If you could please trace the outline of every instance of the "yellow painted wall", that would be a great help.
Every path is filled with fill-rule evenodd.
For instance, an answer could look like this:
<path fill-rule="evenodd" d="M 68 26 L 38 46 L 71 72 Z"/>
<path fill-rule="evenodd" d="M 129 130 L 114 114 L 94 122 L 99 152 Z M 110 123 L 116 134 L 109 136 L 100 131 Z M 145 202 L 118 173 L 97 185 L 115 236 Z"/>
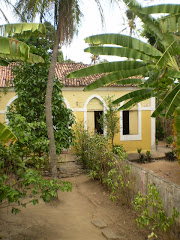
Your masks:
<path fill-rule="evenodd" d="M 89 98 L 93 95 L 98 96 L 103 99 L 104 97 L 111 96 L 115 99 L 129 92 L 127 89 L 118 91 L 115 89 L 111 88 L 104 90 L 100 90 L 100 89 L 88 92 L 85 92 L 77 88 L 71 89 L 73 88 L 67 88 L 62 91 L 65 99 L 68 103 L 71 109 L 73 109 L 76 120 L 76 122 L 80 122 L 84 124 L 84 110 L 85 104 Z M 142 109 L 141 113 L 142 119 L 142 140 L 120 141 L 120 133 L 115 135 L 114 144 L 123 144 L 125 149 L 129 152 L 136 152 L 137 148 L 141 148 L 145 151 L 146 150 L 151 150 L 151 111 L 149 110 L 143 111 Z M 97 98 L 93 98 L 87 106 L 87 122 L 88 130 L 93 132 L 94 120 L 94 111 L 103 111 L 103 106 Z M 0 94 L 1 98 L 0 99 L 0 121 L 3 122 L 5 121 L 5 116 L 2 112 L 6 110 L 6 107 L 9 101 L 16 96 L 14 92 L 10 91 L 5 95 L 1 91 Z M 138 130 L 137 111 L 137 106 L 135 106 L 130 113 L 130 119 L 133 119 L 133 121 L 130 120 L 130 134 L 137 134 Z M 151 100 L 147 100 L 141 103 L 141 107 L 151 107 Z M 119 123 L 119 129 L 120 127 L 120 121 Z"/>
<path fill-rule="evenodd" d="M 130 135 L 133 135 L 138 134 L 138 111 L 129 111 L 129 131 Z"/>

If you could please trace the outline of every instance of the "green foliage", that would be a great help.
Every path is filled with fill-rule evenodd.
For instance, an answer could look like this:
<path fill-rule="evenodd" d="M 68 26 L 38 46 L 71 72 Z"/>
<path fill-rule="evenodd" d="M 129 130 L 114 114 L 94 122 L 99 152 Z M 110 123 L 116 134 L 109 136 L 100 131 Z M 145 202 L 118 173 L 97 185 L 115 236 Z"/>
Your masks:
<path fill-rule="evenodd" d="M 52 54 L 54 43 L 55 36 L 56 32 L 54 27 L 52 26 L 50 22 L 45 21 L 43 24 L 45 26 L 46 30 L 46 35 L 41 37 L 40 37 L 37 35 L 34 36 L 34 35 L 29 36 L 16 34 L 14 37 L 21 41 L 25 43 L 30 47 L 30 50 L 31 52 L 34 47 L 39 49 L 43 49 L 50 55 Z"/>
<path fill-rule="evenodd" d="M 162 126 L 162 124 L 160 120 L 158 119 L 156 119 L 156 138 L 159 140 L 163 140 L 165 136 L 165 132 Z"/>
<path fill-rule="evenodd" d="M 127 164 L 125 160 L 128 157 L 124 151 L 122 146 L 114 146 L 113 151 L 118 154 L 116 156 L 112 153 L 108 151 L 108 143 L 104 136 L 97 134 L 91 136 L 87 131 L 83 130 L 82 126 L 77 128 L 76 132 L 78 137 L 77 137 L 75 146 L 76 150 L 76 153 L 83 165 L 88 171 L 91 178 L 100 180 L 100 182 L 107 185 L 111 193 L 110 196 L 111 200 L 115 200 L 118 199 L 129 206 L 132 195 L 132 175 L 130 170 L 130 166 Z"/>
<path fill-rule="evenodd" d="M 107 129 L 107 138 L 108 136 L 111 140 L 111 144 L 113 149 L 114 138 L 115 134 L 119 132 L 119 128 L 118 125 L 119 121 L 119 117 L 117 116 L 118 110 L 118 108 L 113 105 L 112 102 L 113 101 L 112 97 L 109 96 L 104 98 L 107 108 L 105 114 L 101 116 L 100 121 L 100 123 L 102 127 L 102 130 L 106 125 Z"/>
<path fill-rule="evenodd" d="M 172 161 L 173 161 L 177 160 L 176 153 L 175 151 L 169 151 L 171 152 L 166 152 L 165 155 L 167 160 Z"/>
<path fill-rule="evenodd" d="M 9 108 L 8 111 L 7 116 L 9 120 L 9 125 L 14 131 L 17 136 L 18 140 L 17 144 L 21 151 L 37 154 L 40 156 L 44 153 L 48 153 L 49 150 L 47 132 L 45 121 L 46 121 L 45 108 L 45 102 L 46 88 L 48 79 L 49 63 L 49 57 L 44 49 L 37 49 L 33 48 L 34 52 L 38 52 L 45 59 L 45 63 L 33 65 L 25 63 L 14 67 L 13 72 L 15 74 L 15 78 L 13 80 L 14 87 L 18 97 Z M 71 110 L 66 108 L 63 103 L 62 90 L 61 92 L 62 86 L 56 77 L 54 81 L 52 104 L 52 108 L 54 131 L 56 146 L 57 153 L 61 152 L 63 148 L 69 148 L 69 147 L 73 140 L 73 131 L 71 127 L 74 122 L 74 118 Z"/>
<path fill-rule="evenodd" d="M 7 143 L 11 141 L 14 143 L 17 141 L 17 138 L 13 133 L 8 127 L 1 123 L 0 124 L 0 142 Z"/>
<path fill-rule="evenodd" d="M 12 213 L 17 213 L 20 211 L 20 207 L 25 207 L 29 203 L 37 204 L 39 202 L 39 198 L 43 199 L 44 202 L 49 202 L 52 198 L 57 197 L 57 190 L 66 191 L 71 191 L 72 187 L 72 184 L 68 182 L 60 181 L 56 179 L 50 179 L 52 180 L 45 179 L 40 175 L 38 170 L 35 169 L 33 164 L 33 168 L 28 166 L 28 158 L 25 162 L 20 158 L 16 150 L 15 145 L 10 145 L 10 147 L 0 144 L 0 207 L 12 206 Z"/>
<path fill-rule="evenodd" d="M 1 33 L 0 40 L 0 64 L 4 65 L 8 65 L 8 61 L 24 61 L 34 63 L 44 62 L 43 58 L 37 55 L 30 53 L 30 47 L 26 44 L 23 42 L 17 40 L 10 37 L 16 34 L 22 34 L 26 33 L 26 35 L 29 35 L 33 33 L 37 34 L 38 33 L 44 35 L 45 33 L 45 26 L 41 24 L 35 23 L 18 23 L 16 24 L 11 24 L 1 25 L 0 28 L 0 35 Z"/>
<path fill-rule="evenodd" d="M 119 145 L 115 144 L 114 146 L 113 144 L 112 152 L 117 155 L 121 155 L 122 152 L 125 152 L 124 147 L 123 145 Z"/>
<path fill-rule="evenodd" d="M 174 140 L 174 136 L 173 135 L 169 135 L 171 136 L 166 137 L 166 142 L 169 146 L 170 145 L 172 144 Z"/>
<path fill-rule="evenodd" d="M 152 239 L 157 238 L 157 233 L 158 229 L 160 229 L 164 231 L 167 231 L 170 226 L 174 223 L 175 219 L 179 216 L 179 212 L 177 212 L 177 210 L 173 208 L 172 211 L 172 216 L 170 217 L 167 216 L 163 208 L 162 201 L 159 195 L 159 193 L 156 187 L 157 186 L 151 185 L 153 184 L 148 184 L 148 194 L 144 196 L 139 192 L 138 191 L 138 195 L 135 197 L 134 206 L 135 210 L 138 216 L 136 219 L 137 226 L 140 228 L 146 227 L 150 230 L 150 235 L 148 236 L 149 240 L 151 237 Z"/>
<path fill-rule="evenodd" d="M 146 151 L 146 154 L 140 153 L 142 152 L 142 148 L 138 148 L 137 151 L 139 155 L 138 163 L 139 162 L 140 163 L 151 162 L 151 155 L 150 151 Z"/>

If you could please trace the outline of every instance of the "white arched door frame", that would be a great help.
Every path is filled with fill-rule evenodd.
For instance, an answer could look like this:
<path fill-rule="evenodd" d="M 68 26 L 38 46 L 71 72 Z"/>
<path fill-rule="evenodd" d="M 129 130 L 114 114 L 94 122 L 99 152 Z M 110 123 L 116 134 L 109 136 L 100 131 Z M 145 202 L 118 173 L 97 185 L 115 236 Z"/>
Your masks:
<path fill-rule="evenodd" d="M 87 107 L 89 102 L 94 98 L 96 98 L 101 101 L 103 105 L 103 110 L 105 114 L 107 110 L 106 104 L 103 98 L 98 95 L 95 94 L 91 96 L 86 100 L 84 107 L 84 129 L 87 130 Z M 105 126 L 104 129 L 104 136 L 108 135 L 107 134 L 107 126 Z"/>

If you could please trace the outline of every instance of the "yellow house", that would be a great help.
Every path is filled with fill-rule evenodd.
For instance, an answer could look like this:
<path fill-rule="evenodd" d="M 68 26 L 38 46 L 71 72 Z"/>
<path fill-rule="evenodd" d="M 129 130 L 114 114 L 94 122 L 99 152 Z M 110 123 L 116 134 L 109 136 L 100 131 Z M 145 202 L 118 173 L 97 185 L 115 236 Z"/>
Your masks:
<path fill-rule="evenodd" d="M 88 66 L 80 63 L 57 63 L 56 68 L 56 76 L 60 79 L 64 86 L 62 90 L 65 105 L 72 110 L 76 118 L 76 122 L 84 122 L 84 128 L 91 132 L 98 131 L 106 136 L 107 133 L 106 126 L 102 130 L 98 123 L 98 120 L 101 114 L 106 111 L 107 107 L 104 98 L 108 96 L 112 96 L 115 99 L 131 91 L 137 90 L 137 86 L 115 86 L 115 85 L 99 88 L 95 90 L 87 92 L 82 91 L 84 87 L 99 78 L 100 75 L 95 75 L 78 79 L 70 79 L 66 78 L 66 75 L 71 72 Z M 128 111 L 122 111 L 118 112 L 119 118 L 119 133 L 115 134 L 114 144 L 123 144 L 126 151 L 129 152 L 137 152 L 137 148 L 141 148 L 144 150 L 155 150 L 155 119 L 150 117 L 155 108 L 155 98 L 151 98 L 138 104 Z M 6 111 L 8 106 L 18 97 L 14 91 L 13 87 L 8 88 L 5 95 L 2 90 L 13 77 L 11 71 L 11 64 L 7 67 L 0 67 L 0 90 L 1 88 L 0 97 L 0 122 L 6 122 Z"/>

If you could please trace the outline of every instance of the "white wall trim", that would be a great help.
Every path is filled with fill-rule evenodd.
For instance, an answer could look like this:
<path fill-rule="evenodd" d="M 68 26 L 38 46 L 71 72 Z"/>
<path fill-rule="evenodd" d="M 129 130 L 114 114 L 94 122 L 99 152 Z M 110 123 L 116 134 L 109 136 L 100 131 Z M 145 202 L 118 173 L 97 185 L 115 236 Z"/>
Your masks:
<path fill-rule="evenodd" d="M 72 111 L 75 112 L 84 112 L 86 110 L 83 108 L 72 108 Z"/>
<path fill-rule="evenodd" d="M 6 115 L 7 109 L 12 103 L 12 102 L 18 98 L 17 94 L 16 96 L 15 96 L 9 100 L 9 101 L 6 106 L 6 110 L 5 113 Z M 9 121 L 5 115 L 6 122 L 7 125 L 9 122 Z"/>
<path fill-rule="evenodd" d="M 63 100 L 66 105 L 68 109 L 72 109 L 71 108 L 68 101 L 66 101 L 68 100 L 63 97 Z"/>
<path fill-rule="evenodd" d="M 93 98 L 97 98 L 99 100 L 103 103 L 103 109 L 104 113 L 106 113 L 106 109 L 107 109 L 105 102 L 103 98 L 95 94 L 94 94 L 90 96 L 86 101 L 84 105 L 84 129 L 87 130 L 87 108 L 88 104 Z M 104 130 L 104 136 L 108 135 L 107 134 L 107 128 L 105 125 Z"/>
<path fill-rule="evenodd" d="M 138 134 L 136 135 L 123 135 L 123 120 L 122 111 L 120 111 L 120 141 L 133 141 L 142 140 L 142 124 L 141 109 L 141 105 L 142 104 L 138 103 Z M 122 101 L 121 106 L 125 103 L 123 102 Z"/>
<path fill-rule="evenodd" d="M 7 108 L 12 104 L 12 102 L 18 98 L 17 94 L 16 96 L 15 96 L 9 100 L 9 101 L 6 106 L 6 110 L 7 112 Z"/>
<path fill-rule="evenodd" d="M 101 87 L 94 90 L 95 91 L 134 91 L 140 88 L 134 87 Z M 83 91 L 84 89 L 84 87 L 64 87 L 63 86 L 62 91 Z"/>
<path fill-rule="evenodd" d="M 151 118 L 151 150 L 155 150 L 156 146 L 155 140 L 156 136 L 156 118 L 152 117 Z M 152 110 L 151 111 L 151 116 L 152 114 L 153 113 L 155 109 L 155 105 L 156 101 L 155 102 L 155 97 L 151 98 L 151 106 Z"/>
<path fill-rule="evenodd" d="M 5 114 L 6 112 L 7 111 L 1 110 L 0 109 L 0 114 Z"/>

